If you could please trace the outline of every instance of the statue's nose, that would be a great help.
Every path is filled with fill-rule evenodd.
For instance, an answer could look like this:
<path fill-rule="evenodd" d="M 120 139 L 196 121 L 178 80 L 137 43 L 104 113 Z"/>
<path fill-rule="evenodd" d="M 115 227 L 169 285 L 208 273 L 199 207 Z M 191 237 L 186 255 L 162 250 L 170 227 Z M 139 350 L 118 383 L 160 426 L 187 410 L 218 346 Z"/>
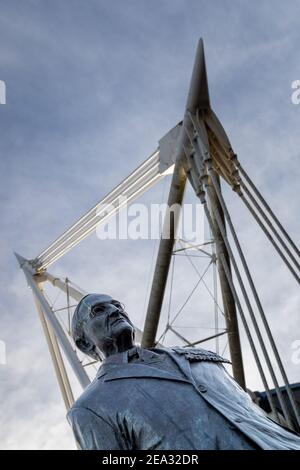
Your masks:
<path fill-rule="evenodd" d="M 111 306 L 111 307 L 108 313 L 109 317 L 118 315 L 119 314 L 119 310 L 114 306 Z"/>

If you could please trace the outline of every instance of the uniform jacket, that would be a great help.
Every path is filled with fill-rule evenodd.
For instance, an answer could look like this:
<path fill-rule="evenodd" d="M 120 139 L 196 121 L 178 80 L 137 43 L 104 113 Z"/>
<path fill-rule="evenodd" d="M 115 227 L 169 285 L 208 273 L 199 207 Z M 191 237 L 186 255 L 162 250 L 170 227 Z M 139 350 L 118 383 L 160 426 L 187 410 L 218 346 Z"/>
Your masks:
<path fill-rule="evenodd" d="M 300 449 L 300 437 L 271 421 L 228 374 L 222 363 L 229 362 L 212 352 L 196 348 L 152 348 L 150 351 L 168 355 L 175 363 L 175 370 L 164 370 L 155 366 L 155 357 L 146 364 L 141 362 L 129 363 L 127 352 L 110 356 L 101 366 L 96 377 L 72 407 L 67 416 L 77 440 L 82 449 L 128 450 L 133 449 L 171 449 L 175 450 L 184 449 L 245 449 L 250 442 L 249 447 L 270 450 Z"/>

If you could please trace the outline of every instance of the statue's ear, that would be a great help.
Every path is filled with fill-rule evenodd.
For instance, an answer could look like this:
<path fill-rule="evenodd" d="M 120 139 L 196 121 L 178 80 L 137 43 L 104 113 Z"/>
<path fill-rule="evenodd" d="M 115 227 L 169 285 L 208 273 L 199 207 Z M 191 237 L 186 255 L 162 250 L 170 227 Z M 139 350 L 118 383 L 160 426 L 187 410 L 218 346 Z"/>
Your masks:
<path fill-rule="evenodd" d="M 92 355 L 95 354 L 94 347 L 94 345 L 86 341 L 82 338 L 78 339 L 77 339 L 75 343 L 76 345 L 80 350 L 86 354 Z"/>

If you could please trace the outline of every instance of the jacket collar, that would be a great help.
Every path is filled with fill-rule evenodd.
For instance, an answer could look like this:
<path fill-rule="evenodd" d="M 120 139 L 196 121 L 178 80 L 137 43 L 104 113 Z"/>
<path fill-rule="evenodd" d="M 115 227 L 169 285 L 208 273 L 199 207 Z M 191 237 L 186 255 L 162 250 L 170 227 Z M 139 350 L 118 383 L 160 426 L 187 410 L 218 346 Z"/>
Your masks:
<path fill-rule="evenodd" d="M 158 348 L 144 349 L 137 346 L 127 351 L 110 356 L 104 361 L 97 374 L 97 378 L 106 381 L 137 377 L 144 378 L 142 377 L 165 379 L 181 381 L 190 383 L 192 379 L 189 363 L 184 356 L 180 356 L 170 349 L 166 348 Z M 155 367 L 155 356 L 163 353 L 166 353 L 177 364 L 178 370 L 178 374 L 175 370 L 169 371 L 161 369 Z M 132 363 L 128 362 L 128 357 L 136 353 L 136 352 L 141 356 L 147 357 L 147 365 L 141 362 L 136 362 Z M 151 365 L 151 358 L 153 358 L 153 365 Z"/>
<path fill-rule="evenodd" d="M 108 370 L 103 370 L 98 376 L 98 380 L 105 382 L 121 379 L 139 378 L 162 379 L 190 383 L 188 379 L 182 376 L 179 372 L 173 371 L 171 372 L 156 368 L 145 364 L 134 363 L 115 367 Z"/>
<path fill-rule="evenodd" d="M 146 349 L 139 346 L 135 346 L 124 352 L 114 354 L 106 358 L 103 362 L 100 368 L 105 367 L 105 368 L 112 367 L 117 365 L 126 364 L 129 362 L 129 358 L 134 355 L 137 354 L 141 357 L 145 358 L 145 356 L 150 359 L 151 355 L 155 355 L 155 348 L 149 349 Z M 153 353 L 152 350 L 153 349 Z"/>

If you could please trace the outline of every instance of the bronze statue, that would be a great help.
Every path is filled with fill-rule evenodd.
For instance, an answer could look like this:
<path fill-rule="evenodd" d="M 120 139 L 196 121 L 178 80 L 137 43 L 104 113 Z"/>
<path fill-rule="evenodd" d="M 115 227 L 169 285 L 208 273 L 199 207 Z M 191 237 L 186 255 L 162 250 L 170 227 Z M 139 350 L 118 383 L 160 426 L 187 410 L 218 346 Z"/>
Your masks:
<path fill-rule="evenodd" d="M 200 450 L 213 449 L 217 450 L 300 449 L 300 437 L 270 420 L 231 377 L 222 364 L 229 361 L 212 352 L 196 348 L 142 348 L 134 344 L 134 328 L 122 304 L 108 295 L 88 294 L 78 304 L 72 320 L 72 334 L 78 348 L 89 356 L 103 361 L 96 377 L 68 412 L 68 418 L 73 428 L 75 437 L 82 449 L 125 450 L 143 449 L 148 450 Z"/>

